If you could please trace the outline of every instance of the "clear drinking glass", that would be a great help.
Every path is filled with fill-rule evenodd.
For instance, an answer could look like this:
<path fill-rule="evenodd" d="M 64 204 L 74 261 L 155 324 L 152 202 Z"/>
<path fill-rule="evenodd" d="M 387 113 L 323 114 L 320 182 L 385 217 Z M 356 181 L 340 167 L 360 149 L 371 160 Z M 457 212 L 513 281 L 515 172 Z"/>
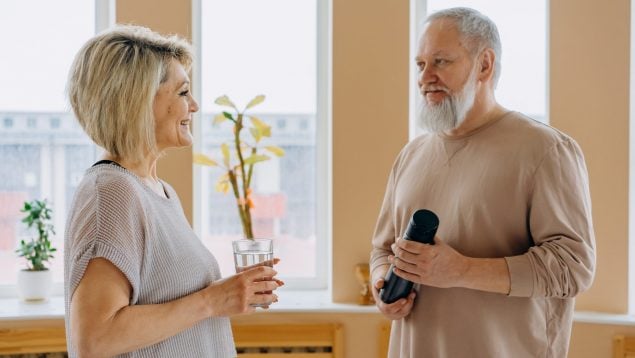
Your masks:
<path fill-rule="evenodd" d="M 236 272 L 239 273 L 251 267 L 263 265 L 273 267 L 273 241 L 270 239 L 241 239 L 232 242 L 234 256 L 235 268 Z M 251 306 L 260 307 L 268 306 L 271 302 L 264 304 L 254 304 Z M 270 295 L 271 291 L 262 292 Z M 272 279 L 264 277 L 263 280 Z"/>

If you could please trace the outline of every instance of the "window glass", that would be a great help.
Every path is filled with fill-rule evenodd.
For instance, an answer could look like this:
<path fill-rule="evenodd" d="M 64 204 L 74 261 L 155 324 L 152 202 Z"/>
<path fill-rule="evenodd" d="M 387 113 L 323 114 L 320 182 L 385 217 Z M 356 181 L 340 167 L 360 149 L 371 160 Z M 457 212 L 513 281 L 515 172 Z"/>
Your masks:
<path fill-rule="evenodd" d="M 253 185 L 255 207 L 253 211 L 255 236 L 274 239 L 274 254 L 283 260 L 277 268 L 283 278 L 315 278 L 318 264 L 316 245 L 322 245 L 316 234 L 316 181 L 318 176 L 316 155 L 317 81 L 317 0 L 202 0 L 202 57 L 201 61 L 202 75 L 202 152 L 220 161 L 220 143 L 231 143 L 231 125 L 227 121 L 217 126 L 212 125 L 213 116 L 228 109 L 214 105 L 214 99 L 226 94 L 242 109 L 251 98 L 259 94 L 266 94 L 266 101 L 249 112 L 266 122 L 272 128 L 272 135 L 262 145 L 276 145 L 284 148 L 285 156 L 256 164 Z M 201 220 L 202 240 L 218 259 L 224 276 L 234 273 L 231 240 L 243 237 L 235 199 L 231 192 L 226 195 L 215 191 L 215 183 L 222 173 L 220 169 L 202 168 L 200 216 Z M 245 132 L 245 137 L 249 142 L 252 138 Z"/>
<path fill-rule="evenodd" d="M 55 230 L 57 234 L 53 238 L 53 244 L 59 249 L 52 265 L 55 281 L 63 281 L 63 236 L 66 213 L 78 181 L 70 179 L 81 177 L 83 172 L 94 160 L 95 148 L 76 122 L 66 101 L 64 92 L 68 71 L 74 56 L 80 48 L 95 32 L 95 9 L 93 1 L 79 0 L 50 1 L 45 0 L 0 1 L 0 33 L 4 34 L 2 43 L 5 50 L 0 59 L 0 118 L 4 118 L 0 131 L 0 235 L 0 285 L 15 284 L 17 271 L 25 267 L 25 261 L 15 254 L 19 239 L 29 234 L 20 220 L 24 215 L 20 210 L 25 200 L 47 199 L 53 208 Z"/>

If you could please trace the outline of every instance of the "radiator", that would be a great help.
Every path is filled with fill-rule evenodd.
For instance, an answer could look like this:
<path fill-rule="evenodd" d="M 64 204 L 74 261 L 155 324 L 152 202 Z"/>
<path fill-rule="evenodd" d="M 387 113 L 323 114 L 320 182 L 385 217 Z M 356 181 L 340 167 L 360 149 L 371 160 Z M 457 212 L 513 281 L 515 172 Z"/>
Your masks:
<path fill-rule="evenodd" d="M 233 325 L 233 332 L 239 358 L 343 358 L 343 330 L 341 324 L 278 324 L 268 325 Z"/>

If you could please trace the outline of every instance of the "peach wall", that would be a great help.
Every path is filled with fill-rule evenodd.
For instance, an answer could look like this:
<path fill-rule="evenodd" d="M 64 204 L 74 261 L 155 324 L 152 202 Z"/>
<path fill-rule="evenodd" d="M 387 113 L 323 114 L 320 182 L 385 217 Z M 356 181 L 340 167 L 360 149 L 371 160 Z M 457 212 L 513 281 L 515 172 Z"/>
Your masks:
<path fill-rule="evenodd" d="M 577 140 L 585 154 L 590 178 L 594 221 L 597 244 L 597 274 L 591 290 L 580 296 L 577 302 L 577 309 L 616 313 L 627 313 L 628 232 L 629 114 L 630 1 L 609 1 L 600 3 L 593 0 L 550 0 L 550 117 L 552 125 L 563 130 Z"/>
<path fill-rule="evenodd" d="M 158 32 L 165 34 L 178 34 L 188 39 L 192 39 L 191 12 L 191 0 L 118 0 L 116 6 L 116 23 L 136 24 L 146 26 Z M 172 185 L 179 195 L 185 214 L 191 225 L 193 216 L 193 203 L 192 148 L 181 148 L 168 150 L 167 155 L 159 160 L 157 167 L 158 176 Z"/>
<path fill-rule="evenodd" d="M 362 0 L 333 0 L 333 7 L 333 198 L 333 299 L 338 302 L 355 302 L 358 289 L 353 273 L 354 264 L 369 261 L 370 241 L 392 163 L 401 148 L 408 141 L 408 107 L 409 19 L 408 1 Z"/>

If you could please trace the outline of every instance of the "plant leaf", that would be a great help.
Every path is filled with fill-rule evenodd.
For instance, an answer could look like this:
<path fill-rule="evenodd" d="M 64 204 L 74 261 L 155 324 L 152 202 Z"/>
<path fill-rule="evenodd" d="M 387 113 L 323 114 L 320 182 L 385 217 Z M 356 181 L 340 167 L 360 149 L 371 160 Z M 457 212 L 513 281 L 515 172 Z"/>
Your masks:
<path fill-rule="evenodd" d="M 265 96 L 263 95 L 259 95 L 255 97 L 247 104 L 247 105 L 245 109 L 248 109 L 253 107 L 261 103 L 265 100 Z"/>
<path fill-rule="evenodd" d="M 258 155 L 256 154 L 244 159 L 244 163 L 247 165 L 254 164 L 260 162 L 265 161 L 270 159 L 270 157 L 266 155 Z"/>
<path fill-rule="evenodd" d="M 221 151 L 223 156 L 223 160 L 226 167 L 229 167 L 230 155 L 229 147 L 226 143 L 222 143 L 221 146 Z"/>
<path fill-rule="evenodd" d="M 262 136 L 262 134 L 260 130 L 258 128 L 252 127 L 253 128 L 249 128 L 250 132 L 252 135 L 256 143 L 257 143 L 261 140 Z"/>
<path fill-rule="evenodd" d="M 195 153 L 193 156 L 193 162 L 196 164 L 210 166 L 218 166 L 218 163 L 212 159 L 205 155 L 200 153 Z"/>
<path fill-rule="evenodd" d="M 226 195 L 230 188 L 230 185 L 228 181 L 226 180 L 219 180 L 216 184 L 215 188 L 217 192 L 221 192 Z"/>
<path fill-rule="evenodd" d="M 231 113 L 224 111 L 223 110 L 222 114 L 225 118 L 230 120 L 234 121 L 234 119 Z"/>
<path fill-rule="evenodd" d="M 285 152 L 281 147 L 277 146 L 265 146 L 266 151 L 267 150 L 278 157 L 280 157 L 284 156 Z"/>
<path fill-rule="evenodd" d="M 250 116 L 251 121 L 255 128 L 257 128 L 260 132 L 262 137 L 270 137 L 271 135 L 271 127 L 264 122 L 258 118 L 254 116 Z"/>
<path fill-rule="evenodd" d="M 218 125 L 218 124 L 223 122 L 223 121 L 227 120 L 226 115 L 225 117 L 224 113 L 219 113 L 221 114 L 217 114 L 213 119 L 213 125 Z"/>
<path fill-rule="evenodd" d="M 223 95 L 219 97 L 213 102 L 217 104 L 217 105 L 231 107 L 235 109 L 237 109 L 235 105 L 229 98 L 227 95 Z"/>

